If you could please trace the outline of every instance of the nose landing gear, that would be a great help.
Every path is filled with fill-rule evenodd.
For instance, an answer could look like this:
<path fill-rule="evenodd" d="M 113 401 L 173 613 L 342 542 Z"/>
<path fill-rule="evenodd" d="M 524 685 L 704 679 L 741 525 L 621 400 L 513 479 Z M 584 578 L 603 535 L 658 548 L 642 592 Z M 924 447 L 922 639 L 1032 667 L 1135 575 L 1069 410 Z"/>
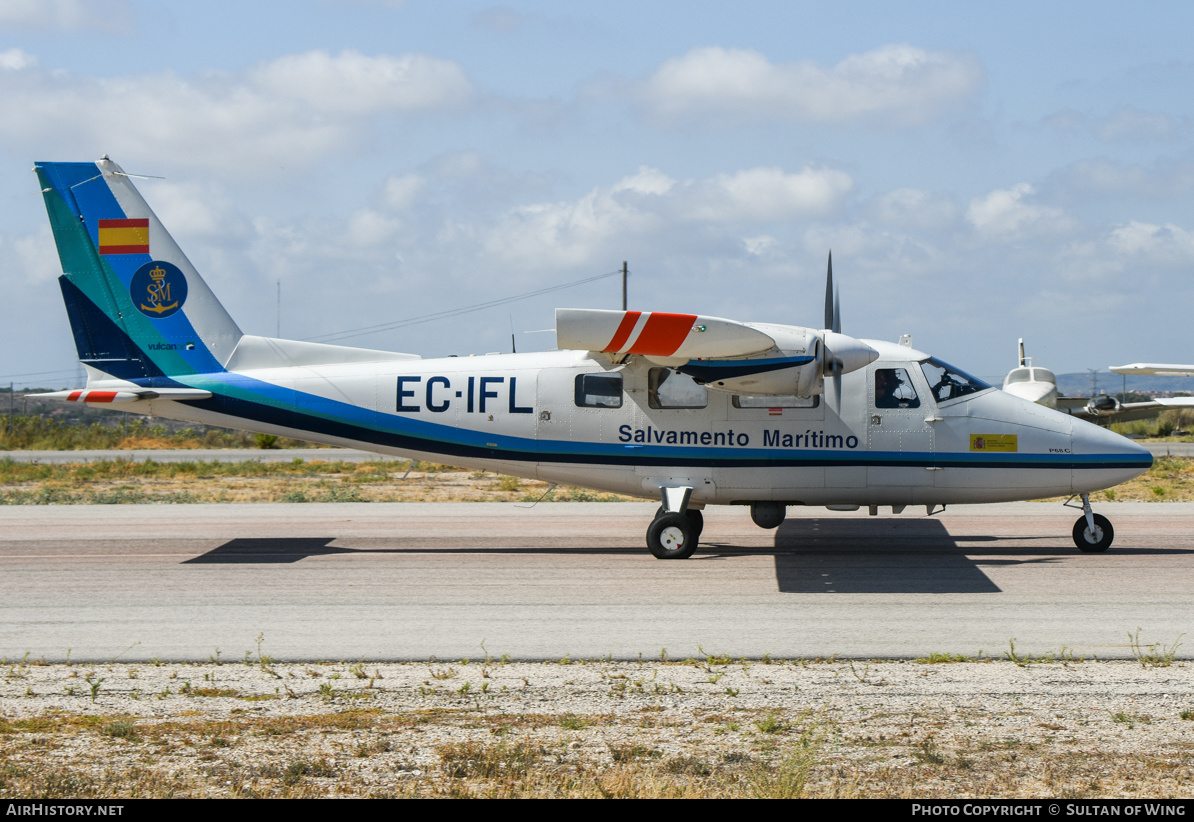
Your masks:
<path fill-rule="evenodd" d="M 1094 553 L 1106 551 L 1112 543 L 1114 536 L 1114 530 L 1109 520 L 1104 515 L 1094 514 L 1090 505 L 1088 492 L 1081 494 L 1083 515 L 1075 522 L 1072 532 L 1073 541 L 1081 552 Z"/>

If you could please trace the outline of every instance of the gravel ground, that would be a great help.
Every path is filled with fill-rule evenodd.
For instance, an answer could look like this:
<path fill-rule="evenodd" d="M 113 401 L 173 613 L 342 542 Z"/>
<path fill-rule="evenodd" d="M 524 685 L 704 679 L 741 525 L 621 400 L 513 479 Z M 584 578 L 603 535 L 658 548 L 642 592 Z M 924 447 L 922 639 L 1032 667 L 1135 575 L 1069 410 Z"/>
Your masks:
<path fill-rule="evenodd" d="M 70 796 L 602 796 L 1186 797 L 1194 796 L 1194 688 L 1190 662 L 1148 667 L 1135 661 L 967 662 L 706 660 L 621 662 L 598 661 L 281 664 L 268 663 L 54 665 L 6 664 L 0 688 L 0 797 Z"/>

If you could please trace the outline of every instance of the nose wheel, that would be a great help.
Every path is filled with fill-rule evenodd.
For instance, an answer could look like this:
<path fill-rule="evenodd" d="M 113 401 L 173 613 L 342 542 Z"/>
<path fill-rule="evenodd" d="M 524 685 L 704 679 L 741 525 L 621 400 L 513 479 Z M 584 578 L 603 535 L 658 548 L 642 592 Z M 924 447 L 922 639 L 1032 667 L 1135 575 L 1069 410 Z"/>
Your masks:
<path fill-rule="evenodd" d="M 1073 539 L 1080 552 L 1095 553 L 1106 551 L 1112 543 L 1114 536 L 1114 531 L 1110 522 L 1105 516 L 1093 513 L 1089 501 L 1089 494 L 1081 494 L 1083 515 L 1076 521 L 1072 530 Z"/>
<path fill-rule="evenodd" d="M 1092 515 L 1094 525 L 1093 529 L 1088 525 L 1086 516 L 1081 517 L 1075 522 L 1072 532 L 1074 542 L 1080 551 L 1094 553 L 1106 551 L 1113 541 L 1114 533 L 1111 523 L 1105 516 L 1098 514 Z"/>

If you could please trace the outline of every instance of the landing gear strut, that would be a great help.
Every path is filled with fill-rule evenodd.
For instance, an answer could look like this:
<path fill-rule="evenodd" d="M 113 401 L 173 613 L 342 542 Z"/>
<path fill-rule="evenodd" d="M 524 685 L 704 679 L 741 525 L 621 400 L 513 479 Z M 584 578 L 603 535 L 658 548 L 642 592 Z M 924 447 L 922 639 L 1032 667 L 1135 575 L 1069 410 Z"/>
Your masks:
<path fill-rule="evenodd" d="M 691 557 L 696 549 L 703 526 L 703 515 L 699 510 L 687 508 L 692 488 L 661 488 L 663 503 L 647 530 L 646 538 L 648 550 L 658 559 L 685 559 Z"/>
<path fill-rule="evenodd" d="M 1075 522 L 1072 532 L 1073 540 L 1080 551 L 1093 553 L 1106 551 L 1113 542 L 1114 532 L 1110 522 L 1105 516 L 1094 514 L 1090 505 L 1088 492 L 1081 494 L 1083 515 Z"/>

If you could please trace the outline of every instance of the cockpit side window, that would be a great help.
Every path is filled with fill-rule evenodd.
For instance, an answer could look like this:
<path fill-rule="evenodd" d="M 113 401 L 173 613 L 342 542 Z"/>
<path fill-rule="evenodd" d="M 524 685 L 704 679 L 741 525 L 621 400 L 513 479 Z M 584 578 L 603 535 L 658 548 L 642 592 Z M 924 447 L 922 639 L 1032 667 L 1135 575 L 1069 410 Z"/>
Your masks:
<path fill-rule="evenodd" d="M 1005 382 L 1008 384 L 1023 382 L 1027 382 L 1032 379 L 1030 369 L 1026 368 L 1022 368 L 1020 369 L 1015 369 L 1007 375 Z"/>
<path fill-rule="evenodd" d="M 902 368 L 880 368 L 875 370 L 874 376 L 875 382 L 875 407 L 880 409 L 887 408 L 918 408 L 921 404 L 906 370 Z"/>
<path fill-rule="evenodd" d="M 623 395 L 622 374 L 609 374 L 583 373 L 577 375 L 575 382 L 575 406 L 582 407 L 617 408 L 622 407 Z"/>
<path fill-rule="evenodd" d="M 922 370 L 930 387 L 930 391 L 937 402 L 947 401 L 988 389 L 990 385 L 935 358 L 931 358 L 921 363 Z"/>

